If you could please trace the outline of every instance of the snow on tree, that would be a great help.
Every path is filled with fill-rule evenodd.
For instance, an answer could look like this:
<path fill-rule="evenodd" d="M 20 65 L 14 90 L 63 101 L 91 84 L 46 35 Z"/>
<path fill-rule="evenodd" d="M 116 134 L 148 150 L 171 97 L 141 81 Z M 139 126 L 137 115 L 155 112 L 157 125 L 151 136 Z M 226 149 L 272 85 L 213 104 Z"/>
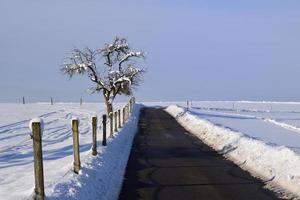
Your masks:
<path fill-rule="evenodd" d="M 89 48 L 82 49 L 74 48 L 71 52 L 70 56 L 66 58 L 61 70 L 71 78 L 74 75 L 78 74 L 87 75 L 94 84 L 94 87 L 88 89 L 93 93 L 98 92 L 102 92 L 106 104 L 107 114 L 113 113 L 113 101 L 117 95 L 131 95 L 134 87 L 139 85 L 141 81 L 141 76 L 144 72 L 144 70 L 136 65 L 136 59 L 140 58 L 144 58 L 144 53 L 140 51 L 135 51 L 131 49 L 127 41 L 128 39 L 116 37 L 111 44 L 105 44 L 103 48 L 93 50 Z"/>

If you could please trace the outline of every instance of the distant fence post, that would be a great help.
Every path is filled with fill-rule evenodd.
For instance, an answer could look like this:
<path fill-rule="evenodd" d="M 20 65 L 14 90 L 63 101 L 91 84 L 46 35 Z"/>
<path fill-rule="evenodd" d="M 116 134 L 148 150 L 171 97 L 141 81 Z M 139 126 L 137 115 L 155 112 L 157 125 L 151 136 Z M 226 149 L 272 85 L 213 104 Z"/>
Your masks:
<path fill-rule="evenodd" d="M 103 118 L 103 122 L 102 120 L 103 128 L 103 136 L 102 145 L 105 146 L 106 146 L 106 129 L 107 117 L 104 113 Z"/>
<path fill-rule="evenodd" d="M 127 106 L 127 115 L 126 119 L 128 120 L 130 111 L 130 107 L 128 103 Z"/>
<path fill-rule="evenodd" d="M 110 137 L 113 137 L 113 112 L 111 112 L 109 113 L 110 123 Z"/>
<path fill-rule="evenodd" d="M 130 99 L 127 105 L 128 105 L 128 110 L 130 113 L 131 104 Z"/>
<path fill-rule="evenodd" d="M 74 171 L 77 175 L 79 173 L 80 167 L 80 158 L 79 141 L 79 134 L 78 127 L 79 123 L 78 119 L 72 119 L 72 124 L 73 140 L 73 147 L 74 161 L 73 163 L 74 167 Z"/>
<path fill-rule="evenodd" d="M 126 120 L 128 120 L 129 116 L 129 110 L 130 112 L 129 105 L 130 104 L 127 104 L 126 109 L 127 110 L 126 113 Z"/>
<path fill-rule="evenodd" d="M 93 116 L 95 117 L 92 117 L 92 135 L 93 139 L 92 137 L 93 141 L 92 150 L 92 155 L 96 156 L 97 154 L 97 117 Z"/>
<path fill-rule="evenodd" d="M 51 105 L 55 104 L 53 102 L 53 98 L 51 96 L 51 101 L 50 99 Z"/>
<path fill-rule="evenodd" d="M 131 112 L 131 107 L 132 109 L 131 105 L 132 107 L 131 98 L 129 102 L 128 101 L 129 113 Z"/>
<path fill-rule="evenodd" d="M 118 127 L 117 122 L 118 124 L 118 120 L 117 117 L 118 119 L 118 114 L 116 110 L 114 113 L 114 131 L 117 132 L 118 131 Z"/>
<path fill-rule="evenodd" d="M 35 182 L 35 186 L 34 193 L 35 191 L 34 198 L 36 200 L 44 200 L 45 193 L 44 192 L 44 183 L 43 164 L 42 144 L 42 134 L 41 123 L 39 122 L 33 122 L 32 125 L 33 142 L 34 160 L 34 166 Z"/>
<path fill-rule="evenodd" d="M 133 97 L 131 100 L 131 112 L 133 110 L 134 102 Z"/>
<path fill-rule="evenodd" d="M 25 97 L 23 95 L 22 101 L 24 105 L 25 103 Z"/>
<path fill-rule="evenodd" d="M 123 107 L 122 112 L 122 123 L 124 126 L 125 122 L 125 114 L 126 110 L 125 112 L 125 107 Z"/>
<path fill-rule="evenodd" d="M 188 109 L 186 109 L 188 112 L 189 108 L 189 101 L 187 101 L 186 104 L 187 104 L 186 108 Z"/>
<path fill-rule="evenodd" d="M 118 113 L 118 128 L 121 128 L 121 110 L 119 108 Z"/>
<path fill-rule="evenodd" d="M 80 101 L 80 107 L 83 103 L 83 100 L 81 96 Z"/>
<path fill-rule="evenodd" d="M 127 121 L 127 105 L 125 105 L 124 110 L 125 111 L 124 114 L 125 112 L 124 116 L 125 114 L 124 123 Z"/>

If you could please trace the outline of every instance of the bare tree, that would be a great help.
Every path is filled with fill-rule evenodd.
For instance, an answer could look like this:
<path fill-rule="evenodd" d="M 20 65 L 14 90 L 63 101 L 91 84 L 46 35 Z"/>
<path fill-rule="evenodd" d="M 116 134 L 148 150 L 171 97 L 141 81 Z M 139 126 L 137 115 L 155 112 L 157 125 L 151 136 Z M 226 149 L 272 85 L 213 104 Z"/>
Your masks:
<path fill-rule="evenodd" d="M 122 38 L 116 37 L 111 44 L 105 44 L 103 48 L 93 50 L 89 48 L 82 49 L 75 48 L 71 51 L 71 55 L 65 59 L 64 65 L 62 66 L 61 70 L 71 78 L 76 74 L 88 75 L 89 79 L 94 83 L 94 87 L 90 88 L 91 93 L 102 92 L 106 105 L 108 115 L 113 112 L 113 101 L 117 95 L 131 95 L 134 87 L 139 85 L 144 70 L 136 65 L 136 59 L 140 58 L 144 58 L 144 53 L 140 51 L 135 51 L 131 49 L 126 39 Z"/>

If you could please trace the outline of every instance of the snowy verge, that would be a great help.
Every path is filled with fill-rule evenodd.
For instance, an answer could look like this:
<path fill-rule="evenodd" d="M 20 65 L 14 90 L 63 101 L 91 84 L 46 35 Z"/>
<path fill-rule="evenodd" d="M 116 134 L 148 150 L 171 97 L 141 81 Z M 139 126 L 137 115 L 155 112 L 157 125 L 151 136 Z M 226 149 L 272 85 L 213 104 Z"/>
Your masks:
<path fill-rule="evenodd" d="M 176 118 L 177 121 L 187 130 L 196 136 L 204 142 L 219 152 L 224 156 L 232 161 L 255 176 L 259 177 L 265 181 L 266 187 L 278 192 L 284 197 L 289 198 L 291 195 L 300 196 L 300 155 L 289 149 L 283 146 L 277 146 L 272 144 L 268 144 L 264 142 L 248 136 L 242 133 L 233 131 L 216 125 L 206 120 L 202 119 L 197 116 L 185 111 L 185 109 L 175 105 L 171 105 L 165 109 L 169 114 Z"/>
<path fill-rule="evenodd" d="M 106 148 L 99 144 L 98 152 L 98 156 L 91 156 L 85 160 L 80 171 L 79 176 L 70 171 L 59 181 L 49 188 L 46 188 L 46 199 L 51 200 L 81 199 L 90 200 L 94 199 L 113 200 L 117 199 L 121 188 L 126 167 L 128 159 L 134 136 L 137 131 L 140 110 L 143 106 L 140 104 L 134 104 L 133 111 L 125 125 L 119 132 L 114 135 L 114 138 L 108 139 Z"/>

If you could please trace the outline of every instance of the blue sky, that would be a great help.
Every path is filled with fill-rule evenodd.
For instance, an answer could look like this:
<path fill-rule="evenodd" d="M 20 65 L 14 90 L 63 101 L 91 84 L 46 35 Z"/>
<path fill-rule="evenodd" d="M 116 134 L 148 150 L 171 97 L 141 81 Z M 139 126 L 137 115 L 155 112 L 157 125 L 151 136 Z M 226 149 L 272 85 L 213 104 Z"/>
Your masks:
<path fill-rule="evenodd" d="M 147 58 L 144 64 L 147 68 L 143 83 L 136 92 L 137 99 L 153 101 L 162 100 L 263 100 L 286 101 L 300 101 L 300 2 L 296 0 L 271 0 L 231 1 L 226 0 L 202 1 L 198 0 L 184 1 L 142 1 L 132 0 L 128 1 L 72 0 L 34 1 L 0 0 L 0 102 L 19 102 L 22 96 L 26 96 L 30 101 L 46 101 L 52 96 L 59 101 L 76 101 L 82 96 L 87 100 L 92 101 L 103 100 L 100 94 L 89 95 L 86 91 L 92 84 L 84 77 L 76 77 L 71 80 L 59 72 L 59 67 L 63 63 L 63 59 L 72 47 L 100 47 L 105 43 L 111 41 L 115 35 L 127 37 L 133 47 L 147 52 Z"/>

